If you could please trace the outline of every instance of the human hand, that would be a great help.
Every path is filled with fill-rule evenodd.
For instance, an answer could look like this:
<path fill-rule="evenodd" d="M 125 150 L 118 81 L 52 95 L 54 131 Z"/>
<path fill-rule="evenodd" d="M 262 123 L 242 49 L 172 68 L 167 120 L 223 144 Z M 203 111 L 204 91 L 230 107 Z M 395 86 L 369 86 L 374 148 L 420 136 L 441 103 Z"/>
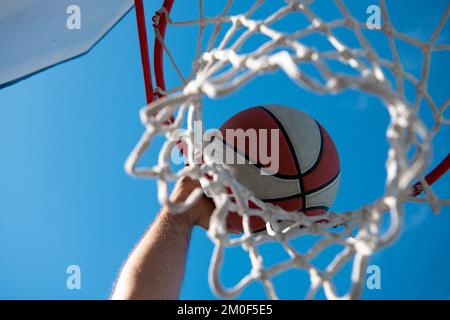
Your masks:
<path fill-rule="evenodd" d="M 214 204 L 212 200 L 203 195 L 202 197 L 198 199 L 196 203 L 186 212 L 181 214 L 187 216 L 191 225 L 197 225 L 207 230 L 209 227 L 209 220 L 211 215 L 215 208 Z M 201 186 L 199 182 L 190 178 L 185 176 L 180 178 L 177 182 L 173 191 L 171 195 L 171 201 L 176 202 L 180 202 L 185 201 L 192 191 Z"/>

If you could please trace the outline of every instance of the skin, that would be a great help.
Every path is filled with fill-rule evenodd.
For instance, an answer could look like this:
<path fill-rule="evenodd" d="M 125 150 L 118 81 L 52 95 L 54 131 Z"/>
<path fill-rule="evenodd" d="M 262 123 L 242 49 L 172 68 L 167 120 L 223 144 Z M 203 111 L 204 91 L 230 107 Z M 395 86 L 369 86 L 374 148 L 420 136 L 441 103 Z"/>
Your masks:
<path fill-rule="evenodd" d="M 132 252 L 128 258 L 121 271 L 111 297 L 112 300 L 145 299 L 178 299 L 185 271 L 186 256 L 193 227 L 197 225 L 207 229 L 209 224 L 209 219 L 215 205 L 203 195 L 191 209 L 180 215 L 172 215 L 167 208 L 162 208 L 161 212 Z M 185 177 L 179 180 L 171 196 L 171 200 L 175 202 L 184 201 L 195 188 L 199 187 L 199 183 L 189 178 Z"/>

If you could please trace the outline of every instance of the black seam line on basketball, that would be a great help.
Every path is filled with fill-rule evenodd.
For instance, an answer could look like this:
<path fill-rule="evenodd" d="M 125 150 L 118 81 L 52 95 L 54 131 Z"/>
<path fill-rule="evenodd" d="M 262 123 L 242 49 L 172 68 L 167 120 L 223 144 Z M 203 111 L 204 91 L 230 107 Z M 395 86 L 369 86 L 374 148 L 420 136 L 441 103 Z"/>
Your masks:
<path fill-rule="evenodd" d="M 266 230 L 266 229 L 265 225 L 264 227 L 257 230 L 254 230 L 251 232 L 255 234 Z"/>
<path fill-rule="evenodd" d="M 310 206 L 312 207 L 307 207 L 306 210 L 313 210 L 322 209 L 328 211 L 330 208 L 326 206 Z"/>
<path fill-rule="evenodd" d="M 230 148 L 236 153 L 245 158 L 248 162 L 248 164 L 256 167 L 261 170 L 266 168 L 259 162 L 257 160 L 256 163 L 251 162 L 251 161 L 248 155 L 247 155 L 237 148 L 237 146 L 229 144 L 226 140 L 222 139 L 219 137 L 217 137 L 217 140 L 221 141 L 224 145 L 229 147 Z M 273 176 L 281 179 L 290 180 L 295 180 L 299 178 L 299 176 L 297 175 L 290 175 L 279 173 L 275 173 L 268 176 Z"/>
<path fill-rule="evenodd" d="M 297 178 L 300 188 L 300 190 L 304 191 L 304 187 L 300 165 L 293 145 L 286 130 L 282 124 L 279 120 L 271 111 L 266 108 L 262 106 L 258 108 L 260 108 L 267 112 L 277 124 L 279 128 L 282 132 L 284 136 L 289 148 L 293 158 L 294 158 L 294 164 L 296 168 L 297 172 L 298 176 L 299 174 L 298 180 Z M 303 211 L 306 205 L 306 197 L 303 193 L 301 196 L 302 200 L 302 204 L 300 210 Z"/>
<path fill-rule="evenodd" d="M 318 127 L 320 134 L 320 147 L 318 156 L 315 162 L 311 168 L 306 171 L 302 174 L 303 177 L 306 176 L 314 170 L 320 163 L 321 159 L 323 155 L 323 147 L 324 141 L 322 129 L 319 123 L 315 120 L 314 120 L 316 124 Z"/>
<path fill-rule="evenodd" d="M 274 201 L 280 201 L 294 199 L 300 197 L 305 197 L 320 190 L 321 189 L 326 187 L 333 183 L 339 176 L 340 172 L 338 172 L 338 174 L 326 183 L 313 189 L 303 193 L 299 193 L 286 196 L 278 198 L 262 199 L 260 200 L 269 202 Z"/>
<path fill-rule="evenodd" d="M 305 191 L 305 195 L 308 195 L 316 192 L 320 190 L 321 189 L 325 188 L 330 185 L 339 177 L 340 173 L 340 171 L 338 171 L 338 172 L 334 177 L 324 184 L 317 187 L 313 189 L 309 190 L 306 193 Z"/>
<path fill-rule="evenodd" d="M 320 147 L 318 157 L 316 161 L 313 166 L 301 175 L 291 175 L 279 173 L 273 174 L 269 176 L 274 176 L 278 178 L 289 180 L 295 180 L 306 176 L 314 170 L 318 166 L 323 155 L 323 135 L 322 130 L 320 126 L 316 120 L 320 134 Z M 243 157 L 249 162 L 248 164 L 252 165 L 260 169 L 265 169 L 264 165 L 259 162 L 253 163 L 250 159 L 248 155 L 244 153 L 240 150 L 235 145 L 231 145 L 225 140 L 217 137 L 223 144 L 233 149 L 235 153 L 237 153 Z"/>

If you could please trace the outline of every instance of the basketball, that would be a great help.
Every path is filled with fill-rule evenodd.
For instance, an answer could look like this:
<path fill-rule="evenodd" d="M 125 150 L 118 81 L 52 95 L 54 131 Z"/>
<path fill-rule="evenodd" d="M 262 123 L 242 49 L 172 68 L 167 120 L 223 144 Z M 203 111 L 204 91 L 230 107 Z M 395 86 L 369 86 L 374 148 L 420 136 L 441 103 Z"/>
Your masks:
<path fill-rule="evenodd" d="M 289 107 L 277 105 L 266 105 L 247 109 L 236 114 L 221 126 L 220 131 L 223 137 L 222 141 L 225 152 L 234 152 L 236 161 L 224 161 L 224 165 L 240 183 L 254 193 L 261 200 L 279 206 L 288 211 L 301 211 L 310 216 L 325 214 L 335 199 L 339 184 L 340 164 L 336 146 L 327 131 L 314 119 L 302 111 Z M 236 212 L 230 212 L 227 223 L 230 230 L 239 231 L 243 230 L 241 217 Z M 261 218 L 253 216 L 250 220 L 251 229 L 256 232 L 265 229 L 265 222 Z M 279 161 L 276 171 L 268 172 L 269 164 L 263 159 L 264 155 Z M 273 135 L 268 133 L 274 131 L 278 133 L 278 141 L 276 149 L 270 146 L 275 144 Z M 230 132 L 238 132 L 245 135 L 245 144 L 240 143 L 238 134 L 230 134 Z M 255 132 L 256 141 L 250 141 L 252 135 L 248 132 Z M 267 139 L 262 141 L 263 136 L 257 133 L 267 134 Z M 240 162 L 238 158 L 246 160 Z M 248 205 L 253 206 L 253 202 Z"/>

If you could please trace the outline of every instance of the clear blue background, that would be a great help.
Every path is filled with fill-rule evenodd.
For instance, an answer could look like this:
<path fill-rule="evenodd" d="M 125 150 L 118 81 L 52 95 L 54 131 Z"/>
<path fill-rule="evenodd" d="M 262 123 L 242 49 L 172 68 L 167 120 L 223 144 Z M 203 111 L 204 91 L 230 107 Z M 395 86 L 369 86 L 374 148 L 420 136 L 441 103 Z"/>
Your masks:
<path fill-rule="evenodd" d="M 159 209 L 154 181 L 133 180 L 123 171 L 123 163 L 142 132 L 137 112 L 145 102 L 134 9 L 87 55 L 46 71 L 0 91 L 0 299 L 104 299 L 109 295 L 118 271 L 132 248 L 155 217 Z M 376 99 L 351 90 L 335 96 L 318 96 L 299 88 L 279 72 L 252 82 L 232 96 L 205 102 L 204 118 L 206 127 L 217 127 L 236 112 L 250 106 L 272 103 L 285 104 L 305 110 L 322 123 L 332 136 L 339 150 L 342 165 L 341 188 L 333 209 L 337 212 L 356 208 L 377 198 L 383 193 L 385 175 L 384 166 L 387 148 L 385 130 L 389 119 L 386 111 Z M 436 217 L 427 206 L 412 204 L 406 208 L 404 229 L 396 244 L 373 256 L 370 262 L 382 268 L 382 289 L 373 291 L 365 290 L 363 298 L 374 299 L 406 298 L 450 299 L 450 211 L 447 207 Z M 425 39 L 444 11 L 447 1 L 388 1 L 394 23 L 401 31 Z M 181 297 L 188 299 L 214 299 L 206 277 L 213 246 L 202 229 L 194 229 L 188 258 L 186 276 Z M 430 85 L 437 102 L 442 103 L 449 95 L 448 71 L 450 64 L 448 52 L 434 55 Z M 280 297 L 290 299 L 303 298 L 308 283 L 306 273 L 293 269 L 274 280 Z M 185 72 L 192 58 L 193 36 L 177 36 L 184 31 L 168 28 L 168 43 Z M 224 267 L 223 281 L 230 285 L 249 270 L 247 254 L 231 251 Z M 82 290 L 66 290 L 66 267 L 73 264 L 80 265 L 82 272 Z M 445 127 L 436 139 L 433 166 L 448 153 L 449 130 Z M 403 45 L 401 54 L 408 70 L 417 75 L 420 71 L 419 53 Z M 196 12 L 185 0 L 175 4 L 174 17 L 195 16 Z M 260 284 L 255 284 L 246 289 L 240 298 L 263 299 L 265 295 Z M 285 256 L 274 244 L 261 248 L 269 263 Z M 347 1 L 355 15 L 364 19 L 368 1 Z M 435 191 L 443 197 L 449 197 L 449 175 L 435 185 Z M 326 17 L 334 17 L 334 7 L 323 1 L 317 8 Z M 339 289 L 345 289 L 349 274 L 348 266 L 337 280 Z M 158 6 L 156 1 L 145 1 L 148 19 Z M 438 40 L 449 43 L 449 25 Z M 177 84 L 175 76 L 169 72 L 167 82 L 170 86 Z M 146 160 L 156 160 L 155 148 Z M 423 116 L 430 120 L 430 114 L 424 108 Z"/>

